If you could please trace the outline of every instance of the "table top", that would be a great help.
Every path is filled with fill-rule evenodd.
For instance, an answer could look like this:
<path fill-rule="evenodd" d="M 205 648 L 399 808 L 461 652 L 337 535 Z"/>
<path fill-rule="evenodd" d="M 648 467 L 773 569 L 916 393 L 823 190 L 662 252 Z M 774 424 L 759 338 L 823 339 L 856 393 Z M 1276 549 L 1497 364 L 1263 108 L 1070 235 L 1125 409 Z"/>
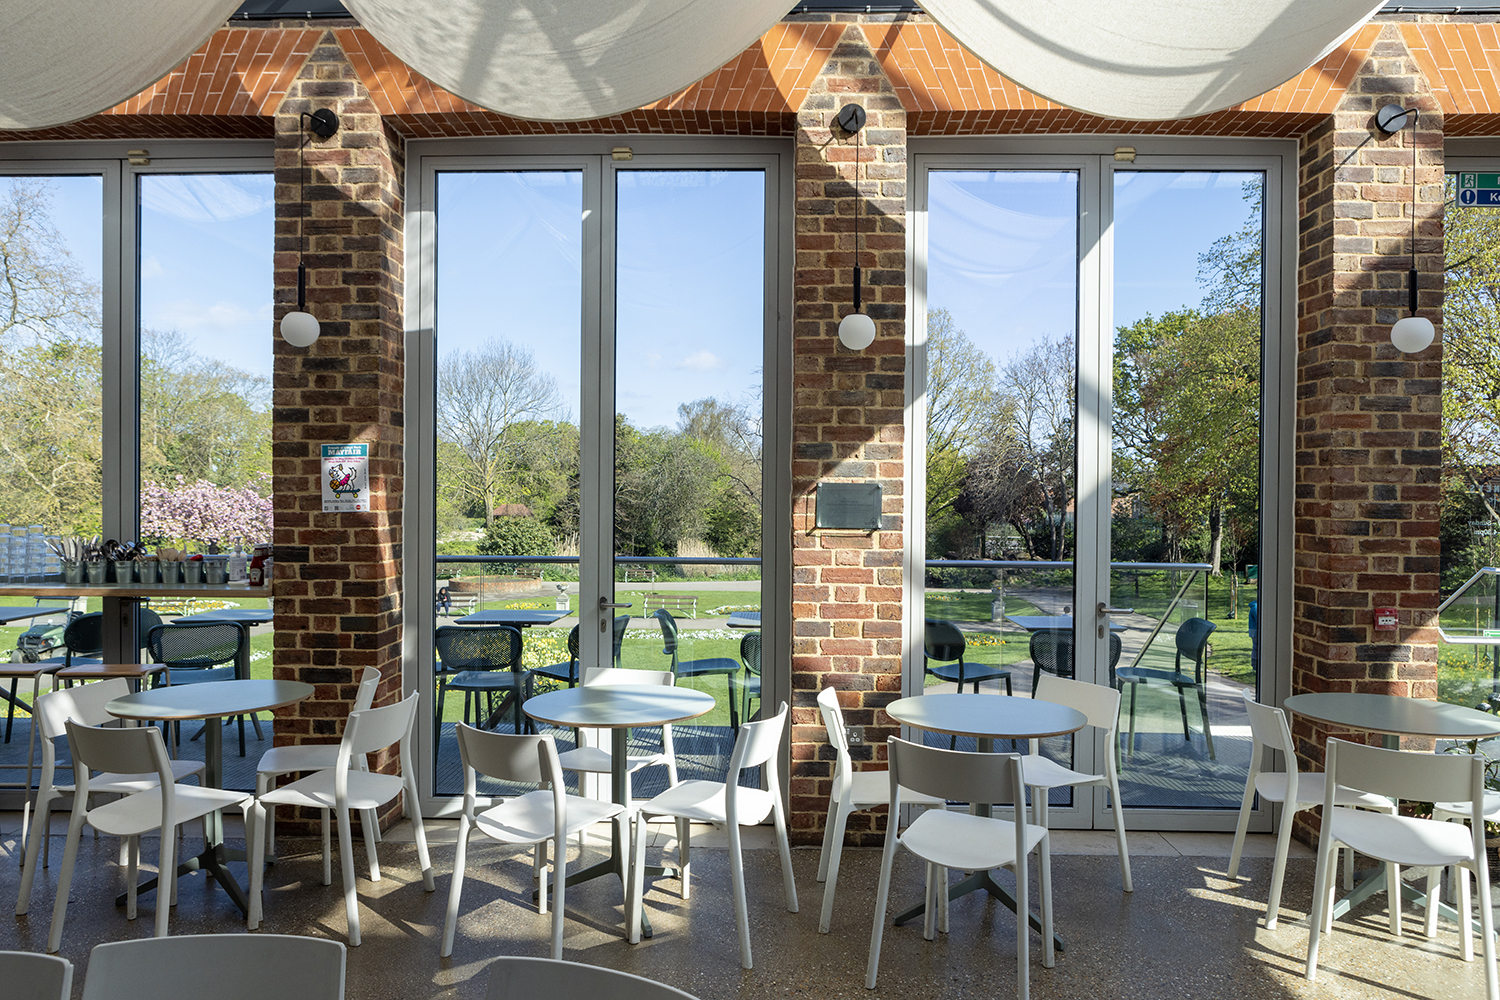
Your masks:
<path fill-rule="evenodd" d="M 732 612 L 728 617 L 726 623 L 727 627 L 741 629 L 757 629 L 761 627 L 761 612 Z"/>
<path fill-rule="evenodd" d="M 898 722 L 916 728 L 944 734 L 1003 739 L 1030 739 L 1064 735 L 1076 732 L 1087 725 L 1087 716 L 1075 709 L 1049 702 L 1003 695 L 944 693 L 903 698 L 886 705 L 885 712 Z"/>
<path fill-rule="evenodd" d="M 105 709 L 109 714 L 124 718 L 162 720 L 186 720 L 216 718 L 273 709 L 296 703 L 311 697 L 315 690 L 313 685 L 298 681 L 276 680 L 230 680 L 198 683 L 146 690 L 118 698 L 106 704 Z"/>
<path fill-rule="evenodd" d="M 56 614 L 67 613 L 70 609 L 70 605 L 54 606 L 24 607 L 0 607 L 0 623 L 4 623 Z"/>
<path fill-rule="evenodd" d="M 714 709 L 715 698 L 707 693 L 688 688 L 643 685 L 623 687 L 580 687 L 559 690 L 532 697 L 524 702 L 523 709 L 532 718 L 558 726 L 597 728 L 628 728 L 677 722 L 703 715 Z"/>
<path fill-rule="evenodd" d="M 64 668 L 58 672 L 57 676 L 64 679 L 97 679 L 121 677 L 126 678 L 138 678 L 169 670 L 168 664 L 158 663 L 132 663 L 122 664 L 88 663 Z"/>
<path fill-rule="evenodd" d="M 1455 739 L 1481 739 L 1500 736 L 1500 717 L 1462 706 L 1435 701 L 1380 694 L 1335 692 L 1296 694 L 1285 699 L 1283 708 L 1295 714 L 1334 725 L 1386 734 Z"/>
<path fill-rule="evenodd" d="M 252 624 L 262 624 L 272 622 L 275 616 L 271 609 L 228 608 L 198 613 L 174 619 L 174 623 L 183 622 L 229 621 Z"/>
<path fill-rule="evenodd" d="M 507 625 L 522 628 L 538 625 L 548 625 L 571 615 L 571 611 L 514 609 L 482 611 L 455 619 L 453 623 L 463 625 Z"/>

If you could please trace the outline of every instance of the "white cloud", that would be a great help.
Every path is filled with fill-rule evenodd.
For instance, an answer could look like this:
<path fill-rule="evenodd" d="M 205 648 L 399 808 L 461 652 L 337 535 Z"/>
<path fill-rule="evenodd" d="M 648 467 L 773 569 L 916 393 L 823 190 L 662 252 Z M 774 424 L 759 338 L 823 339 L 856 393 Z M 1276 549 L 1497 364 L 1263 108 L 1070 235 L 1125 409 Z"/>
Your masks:
<path fill-rule="evenodd" d="M 149 177 L 141 186 L 142 205 L 147 209 L 190 221 L 222 221 L 244 218 L 265 211 L 271 205 L 272 185 L 268 175 L 160 175 Z"/>
<path fill-rule="evenodd" d="M 156 255 L 150 255 L 141 261 L 140 268 L 140 276 L 144 279 L 159 277 L 165 275 L 166 272 Z"/>
<path fill-rule="evenodd" d="M 680 367 L 694 371 L 707 371 L 725 368 L 726 362 L 710 351 L 705 350 L 689 355 L 682 359 Z"/>

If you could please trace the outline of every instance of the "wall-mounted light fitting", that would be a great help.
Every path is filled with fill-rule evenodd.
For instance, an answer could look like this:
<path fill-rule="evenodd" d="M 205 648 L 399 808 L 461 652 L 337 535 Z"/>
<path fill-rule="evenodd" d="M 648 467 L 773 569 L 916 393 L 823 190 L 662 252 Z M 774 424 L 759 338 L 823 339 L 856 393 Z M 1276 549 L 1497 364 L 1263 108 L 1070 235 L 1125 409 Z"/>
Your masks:
<path fill-rule="evenodd" d="M 303 150 L 306 144 L 306 138 L 299 135 L 298 207 L 299 212 L 298 255 L 298 298 L 297 309 L 284 315 L 280 324 L 281 335 L 286 342 L 297 348 L 310 347 L 320 336 L 320 323 L 306 310 L 306 270 L 303 256 L 305 249 L 305 219 L 308 211 L 304 196 L 305 168 Z M 299 119 L 299 127 L 306 119 L 308 130 L 320 139 L 330 138 L 339 129 L 339 119 L 333 111 L 325 108 L 312 112 L 303 112 Z"/>
<path fill-rule="evenodd" d="M 1115 148 L 1113 155 L 1113 159 L 1117 162 L 1133 163 L 1136 158 L 1136 151 L 1135 147 L 1125 146 Z"/>
<path fill-rule="evenodd" d="M 872 318 L 861 312 L 861 268 L 859 264 L 859 225 L 862 203 L 859 185 L 859 136 L 867 117 L 864 108 L 854 104 L 849 104 L 840 109 L 835 122 L 845 133 L 856 136 L 856 156 L 854 162 L 854 188 L 856 211 L 854 235 L 853 310 L 841 320 L 838 332 L 840 343 L 851 350 L 859 351 L 869 346 L 876 337 L 876 327 Z"/>
<path fill-rule="evenodd" d="M 1390 336 L 1392 344 L 1403 353 L 1417 353 L 1429 347 L 1435 338 L 1435 328 L 1429 319 L 1417 315 L 1418 305 L 1418 273 L 1415 261 L 1416 243 L 1417 181 L 1417 144 L 1416 127 L 1420 111 L 1415 108 L 1405 108 L 1395 104 L 1387 104 L 1376 112 L 1376 127 L 1388 137 L 1412 125 L 1411 144 L 1412 148 L 1410 212 L 1411 216 L 1411 264 L 1408 275 L 1408 301 L 1409 315 L 1400 319 L 1393 325 Z"/>
<path fill-rule="evenodd" d="M 611 157 L 613 161 L 629 161 L 633 160 L 633 151 L 632 147 L 624 146 L 611 148 Z"/>
<path fill-rule="evenodd" d="M 127 160 L 130 166 L 147 166 L 150 164 L 149 151 L 145 149 L 132 149 L 127 151 Z"/>

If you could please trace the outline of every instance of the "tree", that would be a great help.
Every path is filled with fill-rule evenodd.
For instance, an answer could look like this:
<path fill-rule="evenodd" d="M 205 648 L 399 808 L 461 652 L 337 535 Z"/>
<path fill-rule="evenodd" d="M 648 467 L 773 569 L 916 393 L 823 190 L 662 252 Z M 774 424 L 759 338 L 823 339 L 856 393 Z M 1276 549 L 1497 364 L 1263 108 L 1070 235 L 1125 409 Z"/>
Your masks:
<path fill-rule="evenodd" d="M 1032 558 L 1059 559 L 1065 555 L 1067 517 L 1075 495 L 1075 402 L 1076 340 L 1072 335 L 1049 340 L 1039 340 L 1001 367 L 998 385 L 1009 401 L 1011 436 L 1000 463 L 1026 485 L 1015 494 L 1025 504 L 1012 507 L 1013 523 L 1021 532 Z M 1033 536 L 1033 528 L 1040 528 L 1046 551 L 1042 551 Z"/>
<path fill-rule="evenodd" d="M 926 500 L 929 525 L 938 522 L 959 495 L 966 472 L 966 460 L 973 450 L 1004 421 L 1004 407 L 997 395 L 996 370 L 993 360 L 958 327 L 947 309 L 938 308 L 927 312 L 927 491 Z"/>
<path fill-rule="evenodd" d="M 150 544 L 217 541 L 223 542 L 238 536 L 250 545 L 271 542 L 273 506 L 269 493 L 270 478 L 267 474 L 242 487 L 226 487 L 204 480 L 188 484 L 182 476 L 175 477 L 175 486 L 146 481 L 142 485 L 140 496 L 140 539 Z"/>
<path fill-rule="evenodd" d="M 615 544 L 617 553 L 652 556 L 675 556 L 678 543 L 684 538 L 701 537 L 704 511 L 715 482 L 725 474 L 724 461 L 711 446 L 660 427 L 644 431 L 634 428 L 622 414 L 616 417 L 615 490 Z"/>
<path fill-rule="evenodd" d="M 562 399 L 554 379 L 539 367 L 531 351 L 502 340 L 488 339 L 475 351 L 454 351 L 440 361 L 437 374 L 437 426 L 439 438 L 457 445 L 460 453 L 456 466 L 442 470 L 444 479 L 481 506 L 487 527 L 493 520 L 493 511 L 512 461 L 512 453 L 517 444 L 515 429 L 522 422 L 547 420 L 563 410 Z"/>

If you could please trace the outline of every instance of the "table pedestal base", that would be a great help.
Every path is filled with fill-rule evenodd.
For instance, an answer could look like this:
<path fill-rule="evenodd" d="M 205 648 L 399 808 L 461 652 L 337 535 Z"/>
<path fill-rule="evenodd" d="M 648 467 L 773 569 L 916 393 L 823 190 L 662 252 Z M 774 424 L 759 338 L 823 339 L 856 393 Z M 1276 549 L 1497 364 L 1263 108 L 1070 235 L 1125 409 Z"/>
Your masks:
<path fill-rule="evenodd" d="M 982 890 L 987 891 L 1013 912 L 1017 912 L 1017 901 L 1009 891 L 995 880 L 989 871 L 974 872 L 948 889 L 948 897 L 951 902 L 973 892 Z M 925 914 L 925 905 L 920 904 L 897 915 L 893 921 L 893 926 L 899 926 L 910 920 Z M 1027 913 L 1027 921 L 1031 928 L 1041 934 L 1042 929 L 1041 920 L 1036 913 Z M 1054 948 L 1062 952 L 1066 947 L 1064 941 L 1054 933 Z"/>
<path fill-rule="evenodd" d="M 1384 893 L 1388 885 L 1385 868 L 1381 867 L 1357 873 L 1359 880 L 1353 889 L 1336 901 L 1333 907 L 1333 919 L 1338 919 L 1346 915 L 1351 909 L 1377 893 Z M 1414 902 L 1425 910 L 1427 897 L 1426 893 L 1402 881 L 1402 900 Z M 1453 907 L 1441 901 L 1437 903 L 1439 916 L 1457 924 L 1461 923 L 1460 913 Z M 1471 933 L 1482 933 L 1480 921 L 1469 916 Z"/>
<path fill-rule="evenodd" d="M 246 861 L 245 851 L 219 844 L 211 846 L 197 856 L 186 860 L 176 868 L 178 877 L 200 870 L 204 871 L 218 882 L 242 913 L 248 913 L 248 898 L 244 889 L 226 866 L 228 862 Z M 153 877 L 139 884 L 137 894 L 152 891 L 158 888 L 158 877 Z M 115 899 L 115 906 L 126 906 L 127 894 L 121 893 Z"/>

